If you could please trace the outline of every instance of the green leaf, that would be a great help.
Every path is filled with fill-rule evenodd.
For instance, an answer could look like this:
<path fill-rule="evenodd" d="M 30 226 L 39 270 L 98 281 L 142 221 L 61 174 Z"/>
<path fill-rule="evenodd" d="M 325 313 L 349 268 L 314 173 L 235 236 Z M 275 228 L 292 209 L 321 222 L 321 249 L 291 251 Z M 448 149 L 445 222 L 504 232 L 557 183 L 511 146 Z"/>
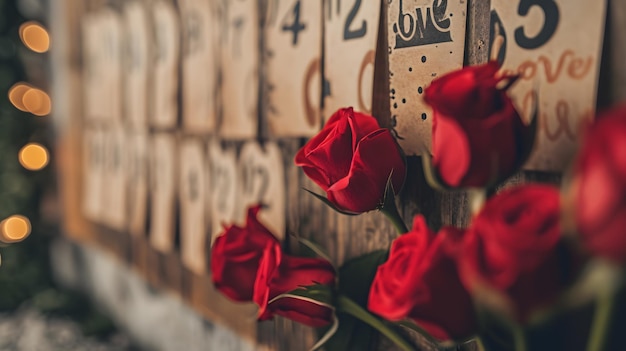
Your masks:
<path fill-rule="evenodd" d="M 313 284 L 315 285 L 303 286 L 298 288 L 277 296 L 268 302 L 268 305 L 282 298 L 293 298 L 313 303 L 334 309 L 334 298 L 332 289 L 329 286 L 320 284 Z"/>
<path fill-rule="evenodd" d="M 372 327 L 388 338 L 404 351 L 411 351 L 415 350 L 403 337 L 377 317 L 370 313 L 358 304 L 346 296 L 340 295 L 337 298 L 337 308 L 338 310 L 349 314 Z"/>
<path fill-rule="evenodd" d="M 337 332 L 339 328 L 339 319 L 336 314 L 337 313 L 333 313 L 333 322 L 330 328 L 328 328 L 324 334 L 316 343 L 316 344 L 311 347 L 310 351 L 314 351 L 317 350 L 328 343 L 331 338 L 336 335 Z"/>
<path fill-rule="evenodd" d="M 349 297 L 361 305 L 366 305 L 370 287 L 376 273 L 378 266 L 387 260 L 388 250 L 378 250 L 352 259 L 344 263 L 339 269 L 339 292 Z"/>
<path fill-rule="evenodd" d="M 347 211 L 340 209 L 337 207 L 329 200 L 325 197 L 305 188 L 302 188 L 306 191 L 321 201 L 329 207 L 335 211 L 344 215 L 353 216 L 359 215 L 361 213 L 358 213 Z"/>

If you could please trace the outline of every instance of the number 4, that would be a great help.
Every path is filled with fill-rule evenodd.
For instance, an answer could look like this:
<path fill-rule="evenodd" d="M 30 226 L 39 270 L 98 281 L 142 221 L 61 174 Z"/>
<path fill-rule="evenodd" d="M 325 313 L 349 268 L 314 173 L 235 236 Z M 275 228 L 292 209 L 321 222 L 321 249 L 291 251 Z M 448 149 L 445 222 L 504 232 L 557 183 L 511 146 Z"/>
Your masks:
<path fill-rule="evenodd" d="M 289 32 L 293 33 L 292 45 L 296 46 L 298 42 L 298 35 L 300 31 L 306 29 L 306 25 L 300 21 L 300 10 L 301 0 L 297 0 L 291 12 L 293 15 L 293 20 L 292 24 L 288 24 L 289 18 L 289 13 L 284 17 L 283 22 L 282 31 Z"/>

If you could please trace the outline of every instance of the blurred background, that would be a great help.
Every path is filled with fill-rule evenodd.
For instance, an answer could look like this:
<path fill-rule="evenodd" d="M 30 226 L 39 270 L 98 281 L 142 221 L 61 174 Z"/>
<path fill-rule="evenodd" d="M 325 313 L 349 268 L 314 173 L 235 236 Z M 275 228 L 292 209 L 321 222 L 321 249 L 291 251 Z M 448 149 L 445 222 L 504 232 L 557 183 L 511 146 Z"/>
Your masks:
<path fill-rule="evenodd" d="M 75 292 L 60 288 L 53 282 L 49 262 L 49 244 L 58 231 L 58 205 L 56 196 L 54 171 L 50 162 L 53 130 L 49 115 L 51 111 L 51 101 L 48 94 L 50 73 L 49 54 L 50 40 L 45 16 L 49 2 L 44 0 L 1 0 L 0 5 L 0 220 L 0 350 L 133 350 L 128 338 L 117 331 L 111 320 L 94 308 L 87 298 Z"/>

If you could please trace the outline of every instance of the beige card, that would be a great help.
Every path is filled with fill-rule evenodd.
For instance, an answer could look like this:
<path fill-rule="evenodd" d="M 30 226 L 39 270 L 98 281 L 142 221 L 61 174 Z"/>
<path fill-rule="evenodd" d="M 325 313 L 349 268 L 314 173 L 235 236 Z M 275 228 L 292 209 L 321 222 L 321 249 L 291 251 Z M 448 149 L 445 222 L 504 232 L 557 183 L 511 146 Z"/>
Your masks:
<path fill-rule="evenodd" d="M 104 60 L 103 46 L 101 37 L 102 17 L 99 13 L 87 13 L 82 19 L 81 25 L 82 35 L 82 58 L 84 67 L 82 76 L 84 89 L 84 112 L 85 120 L 90 121 L 100 121 L 104 120 L 104 106 L 105 104 L 103 99 L 105 87 L 103 83 L 105 79 Z"/>
<path fill-rule="evenodd" d="M 208 187 L 206 173 L 207 169 L 206 164 L 207 160 L 205 144 L 196 139 L 187 139 L 180 144 L 179 173 L 180 225 L 181 241 L 181 257 L 183 264 L 196 274 L 205 274 L 207 264 L 206 255 L 208 241 L 207 234 L 209 230 L 209 221 L 206 215 L 206 196 Z"/>
<path fill-rule="evenodd" d="M 423 92 L 433 79 L 450 71 L 463 67 L 467 2 L 463 0 L 438 1 L 428 0 L 394 0 L 389 3 L 388 14 L 388 37 L 390 52 L 389 56 L 391 112 L 392 125 L 399 143 L 407 155 L 419 155 L 423 149 L 431 151 L 432 111 L 423 99 Z"/>
<path fill-rule="evenodd" d="M 595 112 L 596 96 L 605 19 L 606 1 L 562 0 L 528 1 L 492 0 L 491 57 L 502 62 L 504 71 L 521 74 L 521 79 L 509 92 L 527 122 L 531 117 L 534 104 L 533 90 L 538 90 L 539 97 L 538 110 L 538 132 L 535 150 L 525 167 L 536 170 L 560 171 L 564 169 L 572 159 L 580 135 L 579 126 L 592 118 Z"/>
<path fill-rule="evenodd" d="M 348 1 L 334 0 L 326 0 L 325 4 L 323 17 L 324 17 L 325 74 L 324 91 L 324 119 L 328 119 L 334 112 L 341 108 L 351 106 L 358 111 L 371 114 L 372 107 L 374 68 L 381 5 L 380 1 L 370 1 L 352 0 Z"/>
<path fill-rule="evenodd" d="M 105 225 L 118 231 L 122 231 L 126 229 L 126 217 L 127 213 L 126 208 L 126 171 L 125 167 L 127 155 L 127 145 L 125 139 L 125 132 L 123 126 L 119 122 L 105 130 L 105 163 L 103 179 L 103 201 L 102 214 Z"/>
<path fill-rule="evenodd" d="M 151 208 L 150 223 L 150 240 L 153 247 L 159 251 L 164 252 L 168 252 L 173 249 L 174 243 L 175 224 L 174 217 L 177 183 L 176 179 L 178 163 L 177 161 L 178 153 L 176 149 L 176 141 L 174 136 L 166 133 L 153 134 L 151 141 L 150 168 L 150 178 L 151 186 L 150 191 L 151 199 L 150 204 Z"/>
<path fill-rule="evenodd" d="M 261 146 L 256 142 L 252 141 L 244 144 L 239 157 L 239 167 L 240 193 L 238 210 L 240 223 L 244 225 L 248 207 L 260 204 L 264 205 L 259 214 L 259 220 L 277 237 L 282 240 L 285 235 L 286 218 L 285 197 L 285 180 L 282 153 L 277 144 L 268 142 Z"/>
<path fill-rule="evenodd" d="M 170 128 L 175 127 L 177 123 L 178 101 L 178 87 L 179 81 L 178 77 L 180 54 L 180 36 L 178 18 L 176 11 L 171 3 L 163 1 L 156 1 L 152 6 L 152 20 L 154 40 L 155 45 L 153 57 L 153 81 L 151 87 L 151 103 L 152 107 L 150 111 L 152 127 L 161 128 Z"/>
<path fill-rule="evenodd" d="M 216 117 L 215 95 L 217 72 L 216 59 L 215 55 L 217 46 L 215 42 L 217 38 L 217 26 L 215 17 L 210 8 L 209 0 L 180 0 L 179 4 L 181 19 L 181 30 L 183 35 L 182 48 L 182 98 L 183 124 L 186 130 L 195 133 L 204 133 L 212 131 L 215 127 Z"/>
<path fill-rule="evenodd" d="M 221 91 L 222 119 L 219 132 L 225 138 L 243 139 L 256 136 L 258 121 L 257 108 L 258 96 L 259 29 L 257 0 L 239 0 L 237 1 L 221 1 L 220 13 L 220 34 L 221 70 L 222 74 L 221 85 Z"/>
<path fill-rule="evenodd" d="M 124 71 L 123 77 L 124 89 L 124 115 L 127 123 L 134 130 L 142 130 L 147 128 L 148 108 L 148 79 L 151 37 L 150 39 L 147 11 L 142 2 L 136 1 L 125 3 L 123 12 L 124 32 L 124 49 L 123 53 Z"/>
<path fill-rule="evenodd" d="M 123 115 L 122 96 L 123 59 L 122 61 L 123 41 L 123 23 L 120 15 L 112 10 L 103 11 L 104 18 L 103 37 L 105 49 L 104 66 L 105 87 L 106 87 L 103 98 L 105 104 L 104 106 L 107 118 L 112 123 L 121 123 Z"/>
<path fill-rule="evenodd" d="M 103 194 L 105 159 L 105 134 L 100 128 L 94 127 L 87 127 L 83 129 L 83 161 L 82 165 L 83 169 L 82 180 L 82 211 L 85 217 L 95 222 L 99 222 L 102 220 Z"/>
<path fill-rule="evenodd" d="M 127 183 L 128 223 L 128 230 L 132 235 L 141 236 L 145 235 L 146 231 L 146 222 L 148 194 L 148 156 L 149 151 L 148 146 L 148 134 L 144 132 L 129 132 L 127 135 L 127 150 L 128 154 L 126 171 Z"/>
<path fill-rule="evenodd" d="M 267 6 L 265 37 L 265 54 L 267 69 L 266 91 L 268 100 L 266 102 L 267 117 L 272 134 L 276 136 L 313 136 L 320 128 L 321 110 L 320 112 L 322 28 L 322 0 L 291 0 L 287 1 L 269 0 Z"/>
<path fill-rule="evenodd" d="M 215 139 L 209 145 L 209 164 L 211 172 L 209 190 L 211 214 L 211 241 L 212 243 L 219 234 L 223 232 L 224 227 L 233 224 L 237 219 L 237 210 L 239 191 L 237 159 L 234 148 L 223 149 Z"/>

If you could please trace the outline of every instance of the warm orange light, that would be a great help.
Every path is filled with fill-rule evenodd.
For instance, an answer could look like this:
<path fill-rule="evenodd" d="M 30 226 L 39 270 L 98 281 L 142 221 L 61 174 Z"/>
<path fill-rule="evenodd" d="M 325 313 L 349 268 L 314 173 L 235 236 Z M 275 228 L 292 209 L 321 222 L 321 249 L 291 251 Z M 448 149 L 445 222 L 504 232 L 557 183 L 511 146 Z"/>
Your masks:
<path fill-rule="evenodd" d="M 2 237 L 2 241 L 7 242 L 15 242 L 23 240 L 31 233 L 31 224 L 28 218 L 20 215 L 14 215 L 9 217 L 0 223 Z"/>
<path fill-rule="evenodd" d="M 29 112 L 26 108 L 23 103 L 23 98 L 27 91 L 31 90 L 30 86 L 24 83 L 15 83 L 10 89 L 8 95 L 10 102 L 18 109 L 25 112 Z"/>
<path fill-rule="evenodd" d="M 49 161 L 49 155 L 47 149 L 41 145 L 34 143 L 29 143 L 20 150 L 19 155 L 19 161 L 24 168 L 35 171 L 41 169 L 47 165 Z"/>
<path fill-rule="evenodd" d="M 20 26 L 20 37 L 25 46 L 34 51 L 38 53 L 43 53 L 48 51 L 50 43 L 49 35 L 45 28 L 35 22 L 31 21 L 25 23 Z"/>
<path fill-rule="evenodd" d="M 45 116 L 51 113 L 51 102 L 50 98 L 47 93 L 39 89 L 31 88 L 25 92 L 22 98 L 22 103 L 26 110 L 31 113 L 38 116 Z"/>

